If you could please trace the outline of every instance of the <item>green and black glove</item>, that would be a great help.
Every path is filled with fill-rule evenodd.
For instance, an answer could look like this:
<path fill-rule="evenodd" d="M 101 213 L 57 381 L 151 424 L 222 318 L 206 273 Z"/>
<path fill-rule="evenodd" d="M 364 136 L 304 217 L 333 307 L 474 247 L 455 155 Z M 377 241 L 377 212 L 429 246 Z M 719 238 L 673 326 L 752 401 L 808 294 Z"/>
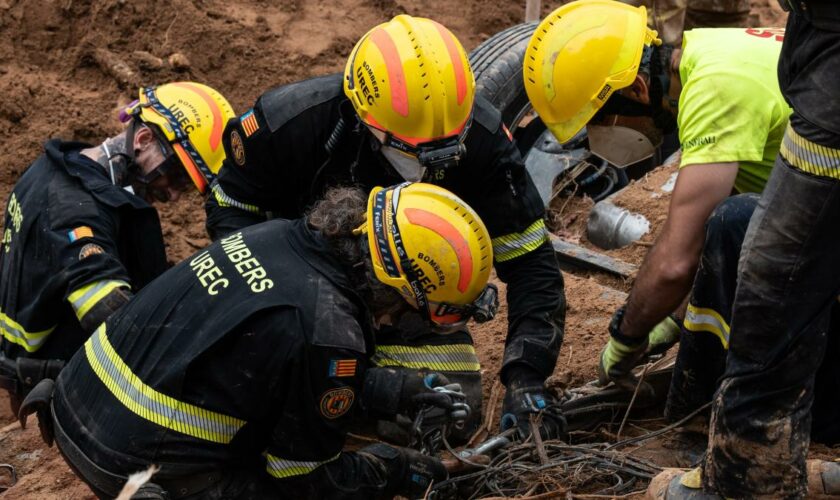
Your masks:
<path fill-rule="evenodd" d="M 653 355 L 662 354 L 679 341 L 681 329 L 678 319 L 672 314 L 667 317 L 653 328 L 648 335 L 648 340 L 647 355 Z"/>
<path fill-rule="evenodd" d="M 598 370 L 599 382 L 603 385 L 612 382 L 621 387 L 632 389 L 636 386 L 636 380 L 632 373 L 632 369 L 645 357 L 648 344 L 648 337 L 634 338 L 626 336 L 620 332 L 620 327 L 626 307 L 622 306 L 615 313 L 609 326 L 610 339 L 601 353 Z"/>

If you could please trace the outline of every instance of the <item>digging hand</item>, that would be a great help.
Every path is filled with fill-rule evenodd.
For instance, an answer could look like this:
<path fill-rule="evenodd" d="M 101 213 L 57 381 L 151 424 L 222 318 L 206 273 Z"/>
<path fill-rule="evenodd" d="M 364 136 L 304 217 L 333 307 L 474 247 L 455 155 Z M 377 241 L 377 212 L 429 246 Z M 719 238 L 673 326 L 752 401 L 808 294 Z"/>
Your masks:
<path fill-rule="evenodd" d="M 447 479 L 448 473 L 442 462 L 436 457 L 425 455 L 411 449 L 391 446 L 382 443 L 378 443 L 361 449 L 358 453 L 374 463 L 379 464 L 383 470 L 387 485 L 385 493 L 388 497 L 400 495 L 410 498 L 423 498 L 431 482 L 436 483 Z"/>
<path fill-rule="evenodd" d="M 383 367 L 366 370 L 362 400 L 368 412 L 388 418 L 393 418 L 396 414 L 412 415 L 425 406 L 442 409 L 450 421 L 459 422 L 464 420 L 470 415 L 470 408 L 466 401 L 466 397 L 458 384 L 451 384 L 443 375 L 422 370 L 417 371 Z"/>
<path fill-rule="evenodd" d="M 648 336 L 648 346 L 646 352 L 649 355 L 661 354 L 665 352 L 679 341 L 680 333 L 680 327 L 679 322 L 673 314 L 667 317 L 653 328 Z"/>
<path fill-rule="evenodd" d="M 506 393 L 503 402 L 500 429 L 504 431 L 513 428 L 517 428 L 516 437 L 521 440 L 527 439 L 531 434 L 531 415 L 538 415 L 540 434 L 543 439 L 566 439 L 566 422 L 560 410 L 559 402 L 546 390 L 542 381 L 537 375 L 526 370 L 520 370 L 512 373 L 509 378 Z"/>
<path fill-rule="evenodd" d="M 599 382 L 603 385 L 613 382 L 620 387 L 630 390 L 635 388 L 637 381 L 631 371 L 645 357 L 649 341 L 647 336 L 636 339 L 623 335 L 619 329 L 624 312 L 624 305 L 616 311 L 609 326 L 610 340 L 601 352 L 598 370 Z"/>

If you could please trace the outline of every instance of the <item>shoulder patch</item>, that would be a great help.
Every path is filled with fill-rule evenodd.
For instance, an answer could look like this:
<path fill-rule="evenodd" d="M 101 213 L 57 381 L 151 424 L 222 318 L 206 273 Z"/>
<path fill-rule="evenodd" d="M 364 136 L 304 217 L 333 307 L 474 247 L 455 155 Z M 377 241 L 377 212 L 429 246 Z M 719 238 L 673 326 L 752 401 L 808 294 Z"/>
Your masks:
<path fill-rule="evenodd" d="M 93 233 L 92 229 L 88 226 L 79 226 L 68 232 L 68 238 L 70 242 L 74 242 L 80 239 L 93 237 Z"/>
<path fill-rule="evenodd" d="M 245 134 L 246 138 L 251 136 L 260 128 L 256 117 L 253 109 L 251 109 L 240 117 L 240 124 Z"/>
<path fill-rule="evenodd" d="M 357 364 L 357 359 L 331 359 L 329 365 L 328 376 L 337 378 L 346 377 L 351 377 L 355 376 Z"/>
<path fill-rule="evenodd" d="M 335 98 L 343 97 L 342 75 L 339 73 L 306 80 L 282 86 L 269 90 L 258 99 L 256 106 L 260 108 L 270 131 L 274 132 L 296 116 L 310 108 L 326 102 Z"/>
<path fill-rule="evenodd" d="M 101 246 L 96 244 L 90 243 L 83 246 L 79 254 L 79 260 L 81 260 L 97 254 L 101 254 L 105 252 L 104 251 Z"/>
<path fill-rule="evenodd" d="M 328 419 L 335 419 L 347 413 L 351 408 L 355 398 L 355 394 L 352 388 L 346 387 L 334 389 L 327 391 L 322 395 L 320 403 L 320 411 L 323 416 Z"/>
<path fill-rule="evenodd" d="M 475 95 L 474 112 L 474 120 L 489 131 L 495 134 L 499 128 L 502 122 L 502 116 L 500 111 L 486 99 L 480 95 Z"/>
<path fill-rule="evenodd" d="M 245 165 L 246 157 L 245 150 L 242 138 L 238 131 L 234 128 L 230 133 L 230 146 L 235 164 L 241 167 Z"/>

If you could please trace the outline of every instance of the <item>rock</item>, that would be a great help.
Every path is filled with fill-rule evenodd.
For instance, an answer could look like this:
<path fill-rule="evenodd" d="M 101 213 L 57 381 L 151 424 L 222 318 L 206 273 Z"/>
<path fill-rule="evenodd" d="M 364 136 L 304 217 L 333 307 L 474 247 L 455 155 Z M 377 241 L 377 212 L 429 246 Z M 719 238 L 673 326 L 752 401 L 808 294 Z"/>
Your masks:
<path fill-rule="evenodd" d="M 164 65 L 164 61 L 161 59 L 146 51 L 138 50 L 133 52 L 133 55 L 137 61 L 139 67 L 148 70 L 156 70 L 161 69 Z"/>
<path fill-rule="evenodd" d="M 191 65 L 189 60 L 183 53 L 177 52 L 170 55 L 168 59 L 169 64 L 174 70 L 179 71 L 186 71 L 190 69 Z"/>

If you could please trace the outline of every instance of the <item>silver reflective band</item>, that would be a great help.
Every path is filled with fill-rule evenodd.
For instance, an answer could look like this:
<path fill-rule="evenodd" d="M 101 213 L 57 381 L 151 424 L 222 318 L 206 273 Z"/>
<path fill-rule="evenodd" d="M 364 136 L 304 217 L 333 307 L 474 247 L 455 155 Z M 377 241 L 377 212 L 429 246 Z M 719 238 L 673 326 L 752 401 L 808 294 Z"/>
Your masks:
<path fill-rule="evenodd" d="M 148 421 L 183 434 L 213 442 L 224 444 L 228 444 L 246 422 L 236 418 L 204 409 L 168 396 L 145 384 L 117 354 L 106 335 L 105 323 L 98 329 L 85 344 L 86 357 L 91 367 L 102 382 L 119 401 L 129 410 Z"/>
<path fill-rule="evenodd" d="M 340 453 L 324 461 L 302 461 L 288 460 L 277 457 L 270 454 L 266 454 L 266 459 L 267 463 L 266 468 L 267 472 L 272 476 L 276 478 L 286 478 L 301 475 L 305 475 L 310 473 L 322 465 L 337 459 Z"/>

